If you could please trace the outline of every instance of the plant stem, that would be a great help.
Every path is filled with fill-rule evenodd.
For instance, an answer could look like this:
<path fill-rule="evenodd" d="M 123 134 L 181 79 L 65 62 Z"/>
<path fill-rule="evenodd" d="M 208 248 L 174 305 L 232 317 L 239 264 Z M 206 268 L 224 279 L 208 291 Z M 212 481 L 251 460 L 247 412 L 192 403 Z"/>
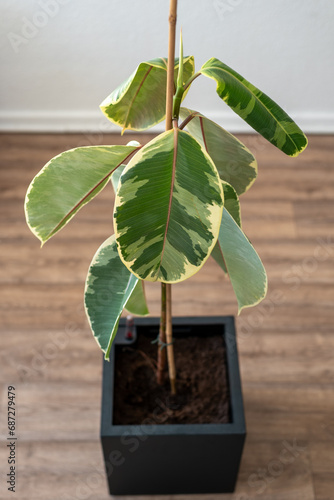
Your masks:
<path fill-rule="evenodd" d="M 172 117 L 174 126 L 178 122 L 179 116 L 180 107 L 182 99 L 184 93 L 183 80 L 183 47 L 182 32 L 181 28 L 180 37 L 180 44 L 179 61 L 179 65 L 177 81 L 177 85 L 175 94 L 173 98 L 173 106 Z"/>
<path fill-rule="evenodd" d="M 162 383 L 164 367 L 166 357 L 166 342 L 167 344 L 167 355 L 169 376 L 171 385 L 171 393 L 175 395 L 176 391 L 175 382 L 176 374 L 174 358 L 174 353 L 172 341 L 172 324 L 171 301 L 171 285 L 166 283 L 161 283 L 161 317 L 159 337 L 158 365 L 157 372 L 157 377 L 158 383 Z M 167 75 L 166 102 L 166 131 L 172 129 L 173 93 L 174 95 L 174 71 L 175 49 L 175 39 L 177 8 L 177 0 L 170 0 L 169 17 L 169 37 L 168 52 Z"/>
<path fill-rule="evenodd" d="M 161 282 L 161 311 L 160 324 L 159 339 L 158 348 L 157 371 L 157 383 L 162 386 L 164 382 L 164 373 L 166 368 L 167 358 L 166 348 L 164 346 L 166 343 L 166 284 Z"/>
<path fill-rule="evenodd" d="M 171 302 L 172 304 L 171 295 L 171 284 L 166 285 L 166 332 L 167 352 L 168 366 L 170 383 L 171 387 L 171 394 L 176 394 L 176 373 L 174 355 L 174 351 L 172 331 L 172 321 Z"/>
<path fill-rule="evenodd" d="M 175 120 L 177 121 L 179 117 L 180 107 L 184 91 L 185 90 L 181 87 L 177 87 L 177 90 L 174 96 L 173 103 L 173 110 L 172 114 L 173 120 Z"/>

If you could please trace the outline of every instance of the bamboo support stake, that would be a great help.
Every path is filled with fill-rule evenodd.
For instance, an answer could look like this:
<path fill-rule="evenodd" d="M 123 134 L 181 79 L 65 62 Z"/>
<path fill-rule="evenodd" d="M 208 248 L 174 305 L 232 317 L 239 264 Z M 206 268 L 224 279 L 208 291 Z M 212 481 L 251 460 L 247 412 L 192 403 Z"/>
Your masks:
<path fill-rule="evenodd" d="M 168 52 L 167 75 L 166 103 L 166 131 L 172 129 L 172 110 L 173 106 L 174 86 L 174 70 L 175 48 L 176 21 L 177 15 L 177 0 L 170 0 L 169 21 L 169 33 Z"/>
<path fill-rule="evenodd" d="M 174 351 L 172 341 L 172 324 L 171 301 L 171 284 L 161 283 L 161 320 L 159 337 L 159 341 L 160 346 L 158 354 L 158 364 L 157 377 L 158 383 L 163 384 L 163 372 L 165 368 L 166 360 L 166 350 L 165 346 L 167 343 L 167 354 L 168 368 L 172 394 L 176 394 L 176 383 L 175 385 L 176 374 L 174 356 Z M 175 48 L 176 19 L 177 17 L 177 0 L 170 0 L 169 17 L 169 37 L 168 52 L 167 75 L 166 102 L 166 131 L 172 129 L 172 118 L 174 87 L 174 70 Z"/>
<path fill-rule="evenodd" d="M 166 130 L 172 129 L 172 117 L 174 88 L 174 71 L 175 49 L 177 10 L 177 0 L 170 0 L 169 23 L 169 34 L 168 53 L 167 76 L 166 105 Z M 171 285 L 166 283 L 166 334 L 167 352 L 168 368 L 172 394 L 176 394 L 176 385 L 175 383 L 176 375 L 172 334 L 172 323 L 171 300 Z"/>

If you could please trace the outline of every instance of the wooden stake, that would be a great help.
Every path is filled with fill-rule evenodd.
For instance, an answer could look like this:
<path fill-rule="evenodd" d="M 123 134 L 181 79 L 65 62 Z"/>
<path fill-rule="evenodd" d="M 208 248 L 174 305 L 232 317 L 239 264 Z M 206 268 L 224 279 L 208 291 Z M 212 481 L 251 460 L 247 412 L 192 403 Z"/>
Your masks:
<path fill-rule="evenodd" d="M 167 352 L 168 368 L 172 394 L 176 394 L 176 385 L 175 383 L 176 375 L 172 334 L 171 290 L 171 284 L 161 283 L 161 319 L 159 337 L 158 365 L 157 374 L 157 380 L 159 384 L 163 384 L 163 374 L 166 364 L 166 343 L 167 345 Z M 174 90 L 174 70 L 175 48 L 175 40 L 177 9 L 177 0 L 170 0 L 169 19 L 169 36 L 168 53 L 167 76 L 166 101 L 166 131 L 172 129 L 172 114 Z"/>
<path fill-rule="evenodd" d="M 168 61 L 167 70 L 166 110 L 166 130 L 170 130 L 172 127 L 172 114 L 174 90 L 174 71 L 176 27 L 177 13 L 177 0 L 170 0 L 169 25 Z M 167 352 L 168 368 L 172 394 L 176 394 L 176 386 L 175 382 L 176 376 L 172 333 L 172 323 L 171 300 L 171 285 L 166 283 L 166 334 Z"/>
<path fill-rule="evenodd" d="M 172 110 L 173 106 L 174 86 L 174 70 L 175 48 L 176 18 L 177 20 L 177 0 L 170 0 L 169 21 L 169 32 L 168 53 L 167 76 L 166 103 L 166 131 L 172 129 Z"/>

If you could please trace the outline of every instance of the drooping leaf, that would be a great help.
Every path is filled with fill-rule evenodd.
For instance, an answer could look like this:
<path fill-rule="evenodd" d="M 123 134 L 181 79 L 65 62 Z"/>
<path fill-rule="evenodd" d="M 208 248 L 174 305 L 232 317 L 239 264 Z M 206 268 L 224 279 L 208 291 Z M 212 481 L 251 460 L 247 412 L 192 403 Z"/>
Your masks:
<path fill-rule="evenodd" d="M 167 59 L 160 58 L 141 63 L 128 79 L 113 91 L 102 103 L 99 107 L 109 120 L 121 127 L 123 131 L 127 129 L 134 130 L 145 130 L 160 122 L 165 118 L 166 96 Z M 184 82 L 192 76 L 194 72 L 194 60 L 193 56 L 184 57 Z M 175 58 L 174 77 L 175 85 L 176 85 L 179 61 Z"/>
<path fill-rule="evenodd" d="M 239 195 L 243 193 L 252 185 L 256 178 L 257 174 L 257 163 L 255 158 L 246 146 L 234 136 L 215 123 L 196 111 L 181 107 L 180 116 L 182 120 L 188 119 L 187 128 L 193 137 L 197 139 L 206 150 L 215 164 L 219 173 L 221 179 L 227 182 L 233 186 Z"/>
<path fill-rule="evenodd" d="M 145 297 L 139 281 L 134 275 L 129 272 L 120 259 L 118 253 L 114 235 L 111 235 L 100 247 L 93 258 L 88 273 L 86 280 L 85 293 L 85 306 L 86 312 L 94 337 L 105 354 L 105 358 L 109 360 L 109 355 L 112 343 L 117 331 L 120 316 L 125 306 L 136 314 L 147 314 L 148 312 Z M 139 302 L 128 305 L 133 293 L 136 296 L 132 298 Z"/>
<path fill-rule="evenodd" d="M 226 182 L 222 182 L 224 193 L 224 207 L 228 211 L 240 228 L 241 228 L 241 215 L 239 198 L 236 191 L 233 186 L 232 186 Z"/>
<path fill-rule="evenodd" d="M 282 108 L 270 98 L 235 71 L 217 59 L 212 57 L 202 67 L 200 71 L 201 73 L 217 82 L 216 92 L 228 105 L 235 112 L 253 128 L 270 142 L 289 156 L 296 156 L 306 148 L 307 144 L 307 139 L 301 130 Z"/>
<path fill-rule="evenodd" d="M 211 253 L 211 255 L 216 262 L 223 270 L 226 275 L 227 273 L 227 271 L 225 262 L 222 254 L 221 249 L 217 241 Z"/>
<path fill-rule="evenodd" d="M 91 146 L 89 147 L 82 147 L 66 151 L 50 160 L 36 176 L 33 180 L 28 189 L 25 201 L 25 211 L 27 223 L 32 232 L 38 237 L 43 244 L 70 221 L 75 214 L 104 188 L 113 172 L 118 166 L 135 152 L 140 147 L 128 146 Z"/>
<path fill-rule="evenodd" d="M 223 206 L 223 192 L 218 173 L 212 161 L 200 144 L 186 132 L 174 129 L 160 135 L 147 144 L 126 167 L 122 173 L 115 203 L 115 233 L 121 258 L 130 271 L 142 279 L 172 283 L 181 281 L 196 273 L 202 266 L 208 257 L 217 239 Z"/>
<path fill-rule="evenodd" d="M 224 211 L 226 209 L 240 227 L 241 227 L 241 221 L 240 204 L 238 196 L 235 190 L 232 186 L 225 182 L 223 182 L 224 198 Z M 218 240 L 210 254 L 226 274 L 227 272 L 226 266 Z"/>
<path fill-rule="evenodd" d="M 116 195 L 118 187 L 120 179 L 120 178 L 126 166 L 127 165 L 121 164 L 118 169 L 114 171 L 114 172 L 111 177 L 111 179 L 112 185 L 115 193 Z"/>
<path fill-rule="evenodd" d="M 262 263 L 258 255 L 246 236 L 230 214 L 224 207 L 218 241 L 219 246 L 238 302 L 239 314 L 243 308 L 254 306 L 259 303 L 265 297 L 267 290 L 267 276 Z"/>
<path fill-rule="evenodd" d="M 131 295 L 126 305 L 126 310 L 132 314 L 141 316 L 145 316 L 149 314 L 149 313 L 145 296 L 144 282 L 142 280 L 138 280 L 138 282 Z M 123 267 L 125 265 L 122 263 Z"/>

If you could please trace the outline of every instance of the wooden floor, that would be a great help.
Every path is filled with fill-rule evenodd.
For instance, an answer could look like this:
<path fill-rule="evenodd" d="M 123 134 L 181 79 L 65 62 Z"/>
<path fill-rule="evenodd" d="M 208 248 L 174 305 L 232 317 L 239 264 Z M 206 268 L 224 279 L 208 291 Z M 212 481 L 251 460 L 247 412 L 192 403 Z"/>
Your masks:
<path fill-rule="evenodd" d="M 5 134 L 0 136 L 2 161 L 0 174 L 1 366 L 0 468 L 1 474 L 0 498 L 59 500 L 88 499 L 105 500 L 109 498 L 103 471 L 99 437 L 101 366 L 101 355 L 89 331 L 82 305 L 82 298 L 86 271 L 96 249 L 112 232 L 113 195 L 110 185 L 66 227 L 41 250 L 38 242 L 25 225 L 23 206 L 25 192 L 31 179 L 52 156 L 75 146 L 129 141 L 129 137 L 83 135 L 21 135 Z M 248 500 L 253 498 L 268 500 L 334 500 L 334 197 L 333 136 L 310 136 L 308 149 L 297 159 L 289 158 L 256 136 L 241 137 L 259 160 L 259 178 L 242 200 L 243 227 L 259 253 L 268 271 L 269 287 L 267 299 L 257 308 L 245 310 L 237 320 L 240 357 L 248 434 L 235 495 L 198 495 L 196 499 Z M 216 315 L 237 313 L 236 301 L 230 285 L 211 258 L 202 271 L 190 280 L 173 287 L 174 315 Z M 6 440 L 7 434 L 7 385 L 16 386 L 17 399 L 18 465 L 16 496 L 6 490 L 5 476 L 8 472 Z M 159 285 L 151 285 L 147 290 L 151 313 L 159 315 Z M 281 459 L 287 446 L 291 448 L 289 463 Z M 190 498 L 178 495 L 177 500 Z"/>

